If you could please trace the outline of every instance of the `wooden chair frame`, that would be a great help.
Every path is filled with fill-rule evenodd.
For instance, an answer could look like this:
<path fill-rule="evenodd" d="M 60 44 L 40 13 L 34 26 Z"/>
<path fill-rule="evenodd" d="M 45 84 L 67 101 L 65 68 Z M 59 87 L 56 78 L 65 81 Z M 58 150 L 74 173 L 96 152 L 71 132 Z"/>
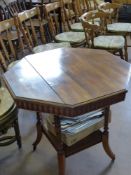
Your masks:
<path fill-rule="evenodd" d="M 45 13 L 45 18 L 47 19 L 49 26 L 49 28 L 52 40 L 56 41 L 57 42 L 64 42 L 66 40 L 66 42 L 69 42 L 69 37 L 67 35 L 72 32 L 70 29 L 68 21 L 69 20 L 67 19 L 72 20 L 71 12 L 70 14 L 65 14 L 64 11 L 64 6 L 63 2 L 70 2 L 70 0 L 65 1 L 55 2 L 50 4 L 44 5 L 43 6 Z M 73 43 L 73 42 L 71 43 L 72 47 L 78 47 L 84 45 L 85 43 L 84 36 L 80 42 L 78 41 Z M 61 36 L 60 35 L 65 37 L 64 39 L 65 40 L 57 40 L 57 35 Z M 73 32 L 72 34 L 74 38 L 74 35 L 76 35 L 77 32 Z M 79 32 L 81 36 L 82 36 L 82 32 Z M 70 6 L 69 4 L 68 8 Z M 68 37 L 66 38 L 65 36 L 66 36 Z M 75 17 L 74 15 L 73 17 Z"/>
<path fill-rule="evenodd" d="M 27 10 L 16 15 L 15 15 L 14 19 L 15 17 L 15 23 L 17 27 L 18 30 L 22 32 L 23 35 L 27 45 L 28 45 L 30 50 L 32 51 L 32 48 L 36 45 L 38 45 L 37 32 L 35 26 L 33 24 L 33 18 L 36 17 L 37 17 L 39 23 L 40 29 L 40 31 L 39 32 L 43 43 L 45 43 L 46 42 L 44 29 L 42 24 L 41 21 L 40 11 L 38 6 L 36 7 L 35 7 L 29 10 Z M 30 26 L 28 26 L 27 27 L 26 22 L 29 22 Z"/>
<path fill-rule="evenodd" d="M 14 44 L 12 40 L 10 35 L 10 31 L 11 31 L 13 27 L 15 27 L 14 19 L 12 18 L 5 20 L 0 22 L 0 45 L 4 53 L 4 55 L 9 62 L 11 58 L 12 57 L 10 57 L 12 53 L 13 59 L 14 61 L 17 57 L 16 48 L 15 50 Z M 2 33 L 3 34 L 5 35 L 7 40 L 6 39 L 6 43 L 3 38 L 3 37 Z M 9 48 L 9 50 L 7 49 L 7 45 L 5 44 L 8 44 Z"/>
<path fill-rule="evenodd" d="M 108 19 L 108 23 L 106 24 L 113 24 L 118 23 L 120 22 L 116 22 L 118 21 L 118 15 L 119 9 L 122 5 L 123 4 L 111 3 L 107 2 L 107 3 L 100 4 L 99 7 L 98 5 L 99 11 L 105 12 L 103 13 L 107 14 Z M 123 35 L 125 39 L 125 46 L 124 51 L 125 49 L 125 60 L 128 61 L 128 52 L 127 47 L 131 47 L 131 46 L 127 44 L 127 35 L 131 33 L 131 32 L 128 31 L 128 29 L 122 32 L 118 31 L 120 30 L 116 31 L 116 30 L 112 32 L 110 30 L 109 31 L 107 26 L 107 31 L 108 33 L 112 33 L 113 35 L 113 32 L 116 36 L 116 34 Z M 124 26 L 127 24 L 120 23 L 120 26 L 121 25 L 125 25 Z"/>
<path fill-rule="evenodd" d="M 16 140 L 18 145 L 18 146 L 20 149 L 22 145 L 21 144 L 21 139 L 19 127 L 18 122 L 18 110 L 15 103 L 13 102 L 12 106 L 9 109 L 7 104 L 7 111 L 3 114 L 2 115 L 1 117 L 0 115 L 0 146 L 6 146 L 11 144 L 15 142 Z M 7 63 L 4 57 L 2 52 L 1 51 L 0 49 L 0 65 L 4 73 L 8 68 Z M 15 135 L 13 136 L 3 136 L 7 131 L 10 127 L 13 127 L 15 132 Z M 7 89 L 5 87 L 0 87 L 1 90 L 3 89 L 5 93 L 8 93 Z M 8 104 L 8 101 L 7 102 Z M 5 105 L 6 107 L 6 104 Z"/>
<path fill-rule="evenodd" d="M 81 20 L 84 30 L 86 38 L 87 46 L 90 48 L 95 48 L 94 45 L 94 38 L 100 35 L 105 35 L 106 37 L 105 33 L 106 35 L 106 24 L 107 14 L 103 13 L 104 12 L 91 11 L 86 13 L 81 16 Z M 123 56 L 123 50 L 121 49 L 115 49 L 112 48 L 108 49 L 104 49 L 107 50 L 113 53 L 114 54 L 118 52 L 119 52 L 121 58 L 124 59 Z M 100 18 L 100 25 L 96 25 L 94 20 L 97 18 Z M 91 21 L 93 22 L 90 22 Z"/>

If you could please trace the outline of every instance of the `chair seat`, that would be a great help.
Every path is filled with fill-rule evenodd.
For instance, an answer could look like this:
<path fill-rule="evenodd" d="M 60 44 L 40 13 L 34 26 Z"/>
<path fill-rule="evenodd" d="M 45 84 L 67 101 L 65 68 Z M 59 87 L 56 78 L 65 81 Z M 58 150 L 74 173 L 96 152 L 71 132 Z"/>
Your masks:
<path fill-rule="evenodd" d="M 9 32 L 10 40 L 14 41 L 17 40 L 18 40 L 18 35 L 16 30 L 13 30 Z M 8 39 L 5 33 L 4 34 L 3 32 L 2 37 L 4 40 L 8 40 Z M 20 36 L 22 37 L 23 36 L 21 32 Z"/>
<path fill-rule="evenodd" d="M 33 53 L 37 53 L 46 51 L 58 48 L 69 47 L 71 47 L 69 42 L 63 42 L 61 43 L 52 43 L 40 45 L 33 48 Z"/>
<path fill-rule="evenodd" d="M 19 62 L 19 60 L 17 60 L 12 62 L 8 65 L 8 69 L 9 69 Z"/>
<path fill-rule="evenodd" d="M 107 30 L 111 32 L 122 32 L 126 33 L 127 32 L 131 32 L 131 23 L 111 23 L 113 24 L 108 24 L 107 26 Z"/>
<path fill-rule="evenodd" d="M 38 27 L 40 27 L 40 21 L 39 23 L 38 19 L 33 19 L 32 22 L 33 26 Z M 48 23 L 47 20 L 42 20 L 41 24 L 44 25 Z M 26 24 L 27 26 L 31 26 L 30 21 L 27 21 Z"/>
<path fill-rule="evenodd" d="M 14 100 L 13 99 L 6 88 L 2 87 L 0 89 L 0 122 L 2 117 L 2 116 L 6 115 L 11 109 L 14 105 Z"/>
<path fill-rule="evenodd" d="M 80 32 L 84 32 L 84 31 L 83 27 L 81 23 L 75 23 L 71 25 L 71 30 L 73 31 L 75 31 L 78 32 L 76 31 Z"/>
<path fill-rule="evenodd" d="M 63 32 L 65 33 L 61 33 L 55 36 L 55 40 L 58 42 L 70 42 L 72 44 L 79 43 L 85 41 L 85 36 L 84 32 Z"/>
<path fill-rule="evenodd" d="M 106 36 L 102 35 L 104 36 L 99 36 L 94 38 L 94 47 L 97 48 L 112 49 L 120 49 L 124 47 L 125 41 L 124 37 L 122 36 Z"/>
<path fill-rule="evenodd" d="M 80 32 L 84 32 L 84 30 L 82 25 L 83 24 L 79 22 L 77 23 L 71 24 L 71 30 L 73 31 Z M 99 26 L 100 24 L 100 19 L 98 18 L 97 17 L 94 21 L 94 24 Z M 91 21 L 88 22 L 92 24 L 93 22 Z"/>

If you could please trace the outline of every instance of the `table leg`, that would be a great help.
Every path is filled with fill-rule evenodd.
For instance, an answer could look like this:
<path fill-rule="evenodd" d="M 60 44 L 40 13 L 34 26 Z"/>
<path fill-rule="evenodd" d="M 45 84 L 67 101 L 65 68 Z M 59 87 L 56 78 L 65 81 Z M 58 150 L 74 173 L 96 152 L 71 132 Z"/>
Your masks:
<path fill-rule="evenodd" d="M 33 144 L 33 150 L 35 151 L 37 146 L 40 142 L 42 138 L 42 134 L 43 128 L 41 121 L 41 117 L 39 112 L 35 113 L 37 114 L 37 121 L 36 125 L 37 131 L 37 137 L 34 143 Z"/>
<path fill-rule="evenodd" d="M 57 151 L 58 163 L 59 175 L 65 175 L 65 155 L 64 151 L 63 144 L 61 137 L 61 125 L 59 116 L 54 115 L 54 120 L 55 126 L 56 134 L 58 141 L 58 147 Z"/>
<path fill-rule="evenodd" d="M 58 159 L 58 165 L 59 175 L 65 175 L 65 157 L 64 153 L 59 153 L 58 151 L 57 155 Z"/>
<path fill-rule="evenodd" d="M 18 147 L 21 148 L 22 145 L 21 140 L 20 132 L 19 127 L 18 120 L 17 118 L 14 122 L 14 125 L 15 135 Z"/>
<path fill-rule="evenodd" d="M 108 125 L 109 121 L 110 109 L 108 106 L 105 110 L 105 116 L 104 131 L 102 137 L 102 141 L 103 147 L 108 156 L 113 160 L 115 160 L 115 155 L 112 151 L 109 145 L 109 143 L 108 136 L 109 138 Z"/>

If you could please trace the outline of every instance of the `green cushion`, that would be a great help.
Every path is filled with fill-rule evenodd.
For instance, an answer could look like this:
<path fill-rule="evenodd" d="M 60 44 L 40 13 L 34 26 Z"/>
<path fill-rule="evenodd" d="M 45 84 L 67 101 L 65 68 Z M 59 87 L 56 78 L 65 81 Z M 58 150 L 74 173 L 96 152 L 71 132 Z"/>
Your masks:
<path fill-rule="evenodd" d="M 94 24 L 99 26 L 100 24 L 100 18 L 95 18 L 92 23 L 92 20 L 87 21 L 91 24 Z"/>
<path fill-rule="evenodd" d="M 8 70 L 20 61 L 18 60 L 11 62 L 8 66 Z"/>
<path fill-rule="evenodd" d="M 122 36 L 99 36 L 95 38 L 94 39 L 94 47 L 98 48 L 113 49 L 120 49 L 124 47 L 125 41 L 124 37 Z"/>
<path fill-rule="evenodd" d="M 63 42 L 61 43 L 52 43 L 40 45 L 33 48 L 33 53 L 37 53 L 46 51 L 58 48 L 69 47 L 71 47 L 69 42 Z"/>
<path fill-rule="evenodd" d="M 107 26 L 107 30 L 111 32 L 131 32 L 131 23 L 111 23 L 113 24 L 108 24 Z"/>
<path fill-rule="evenodd" d="M 1 119 L 3 116 L 4 115 L 11 109 L 14 104 L 14 100 L 13 99 L 6 88 L 2 87 L 0 89 L 0 122 L 1 120 Z"/>
<path fill-rule="evenodd" d="M 75 23 L 71 25 L 71 30 L 73 31 L 77 31 L 75 32 L 79 31 L 77 32 L 83 32 L 83 30 L 84 32 L 83 27 L 81 23 Z"/>
<path fill-rule="evenodd" d="M 79 22 L 77 23 L 71 24 L 71 30 L 73 31 L 80 32 L 84 32 L 84 30 L 82 25 L 83 24 Z M 97 18 L 95 19 L 94 20 L 94 24 L 99 26 L 100 24 L 100 20 L 101 19 Z M 88 22 L 92 24 L 92 20 L 88 21 Z"/>
<path fill-rule="evenodd" d="M 73 44 L 74 43 L 75 44 L 76 43 L 80 43 L 84 41 L 85 40 L 85 36 L 84 32 L 70 32 L 72 31 L 68 32 L 61 33 L 55 36 L 55 40 L 58 42 L 69 42 Z"/>

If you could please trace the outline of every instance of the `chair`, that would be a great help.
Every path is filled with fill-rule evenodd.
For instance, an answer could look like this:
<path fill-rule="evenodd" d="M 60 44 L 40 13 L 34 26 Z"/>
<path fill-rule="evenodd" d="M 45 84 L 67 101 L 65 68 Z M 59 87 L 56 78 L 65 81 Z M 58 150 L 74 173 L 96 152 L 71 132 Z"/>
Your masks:
<path fill-rule="evenodd" d="M 80 16 L 82 15 L 84 11 L 89 11 L 86 9 L 87 10 L 82 10 L 84 6 L 83 4 L 82 7 L 81 7 L 81 4 L 82 2 L 85 3 L 89 1 L 84 1 L 74 0 L 70 1 L 72 0 L 61 0 L 64 11 L 65 17 L 65 21 L 67 21 L 68 27 L 71 30 L 75 32 L 84 32 L 83 26 L 82 25 L 79 19 Z M 95 19 L 95 24 L 99 25 L 100 21 L 99 19 Z M 74 10 L 74 14 L 73 12 L 74 15 L 72 15 L 72 11 Z M 79 11 L 80 9 L 80 13 Z M 92 22 L 91 20 L 90 22 Z M 65 25 L 66 27 L 66 24 Z"/>
<path fill-rule="evenodd" d="M 83 46 L 85 43 L 85 39 L 84 32 L 76 32 L 70 31 L 65 15 L 62 4 L 61 2 L 56 2 L 42 6 L 44 7 L 45 14 L 45 18 L 47 19 L 49 26 L 50 34 L 52 39 L 56 42 L 68 42 L 70 43 L 72 47 L 76 47 Z M 58 14 L 59 11 L 59 16 Z M 62 27 L 62 31 L 61 29 Z"/>
<path fill-rule="evenodd" d="M 88 5 L 88 11 L 94 10 L 98 10 L 99 3 L 100 4 L 104 2 L 103 0 L 87 0 L 87 5 L 88 3 L 87 7 Z"/>
<path fill-rule="evenodd" d="M 0 146 L 6 146 L 11 144 L 16 141 L 17 141 L 18 147 L 21 148 L 21 140 L 19 128 L 18 121 L 18 110 L 15 103 L 14 102 L 11 96 L 8 91 L 4 86 L 0 86 Z M 7 68 L 6 62 L 3 55 L 1 51 L 0 52 L 0 67 L 5 71 Z M 9 136 L 5 135 L 7 132 L 9 128 L 10 128 L 13 127 L 15 132 L 15 136 Z"/>
<path fill-rule="evenodd" d="M 14 20 L 15 19 L 11 18 L 0 22 L 0 45 L 5 58 L 8 63 L 14 64 L 18 59 L 18 54 L 17 56 L 18 51 L 23 50 L 23 44 L 22 37 L 21 33 L 20 33 L 15 30 L 14 31 L 15 25 Z"/>
<path fill-rule="evenodd" d="M 31 9 L 21 13 L 17 14 L 17 16 L 15 16 L 16 25 L 18 29 L 18 30 L 22 32 L 28 48 L 34 53 L 36 53 L 40 52 L 57 48 L 66 47 L 70 47 L 70 44 L 66 42 L 62 43 L 48 43 L 46 44 L 45 29 L 44 31 L 43 23 L 41 23 L 41 19 L 39 11 L 39 7 L 35 7 Z M 36 30 L 35 26 L 33 24 L 33 20 L 35 16 L 39 17 L 35 19 L 37 19 L 40 27 L 40 31 Z M 42 41 L 39 40 L 38 37 L 42 39 Z M 45 44 L 40 44 L 41 42 Z M 30 24 L 30 25 L 27 24 L 31 23 Z"/>
<path fill-rule="evenodd" d="M 63 27 L 65 32 L 66 30 L 66 28 L 72 31 L 77 32 L 84 32 L 83 27 L 80 21 L 79 20 L 79 12 L 77 8 L 76 0 L 61 0 L 62 12 L 65 17 L 65 20 L 63 20 Z"/>
<path fill-rule="evenodd" d="M 131 23 L 127 23 L 117 22 L 118 20 L 118 14 L 119 8 L 120 8 L 122 4 L 110 3 L 104 3 L 99 5 L 99 10 L 107 14 L 108 17 L 107 32 L 114 34 L 112 33 L 119 35 L 123 35 L 125 39 L 125 60 L 128 61 L 128 53 L 127 46 L 128 48 L 127 40 L 128 33 L 129 35 L 131 32 Z"/>
<path fill-rule="evenodd" d="M 0 6 L 0 21 L 4 20 L 8 18 L 7 15 L 7 13 L 5 9 L 1 4 Z"/>
<path fill-rule="evenodd" d="M 79 11 L 79 15 L 80 17 L 83 13 L 93 10 L 97 10 L 98 9 L 98 5 L 101 3 L 103 3 L 103 1 L 101 0 L 75 0 L 75 3 L 77 7 L 78 13 Z"/>
<path fill-rule="evenodd" d="M 123 36 L 113 35 L 105 35 L 106 18 L 107 18 L 105 14 L 106 13 L 95 11 L 91 11 L 86 13 L 81 16 L 81 21 L 85 32 L 87 47 L 92 48 L 99 49 L 103 49 L 108 51 L 114 54 L 116 54 L 118 52 L 120 55 L 121 59 L 125 59 L 123 57 L 123 49 L 125 44 L 125 40 Z M 101 24 L 99 25 L 94 24 L 89 22 L 91 19 L 92 21 L 96 18 L 100 18 Z"/>
<path fill-rule="evenodd" d="M 4 6 L 5 11 L 9 12 L 8 13 L 8 17 L 5 19 L 13 17 L 15 13 L 18 13 L 23 11 L 26 10 L 26 5 L 25 0 L 18 0 L 14 1 L 16 0 L 10 2 L 5 0 L 2 0 L 4 4 L 5 8 Z"/>

